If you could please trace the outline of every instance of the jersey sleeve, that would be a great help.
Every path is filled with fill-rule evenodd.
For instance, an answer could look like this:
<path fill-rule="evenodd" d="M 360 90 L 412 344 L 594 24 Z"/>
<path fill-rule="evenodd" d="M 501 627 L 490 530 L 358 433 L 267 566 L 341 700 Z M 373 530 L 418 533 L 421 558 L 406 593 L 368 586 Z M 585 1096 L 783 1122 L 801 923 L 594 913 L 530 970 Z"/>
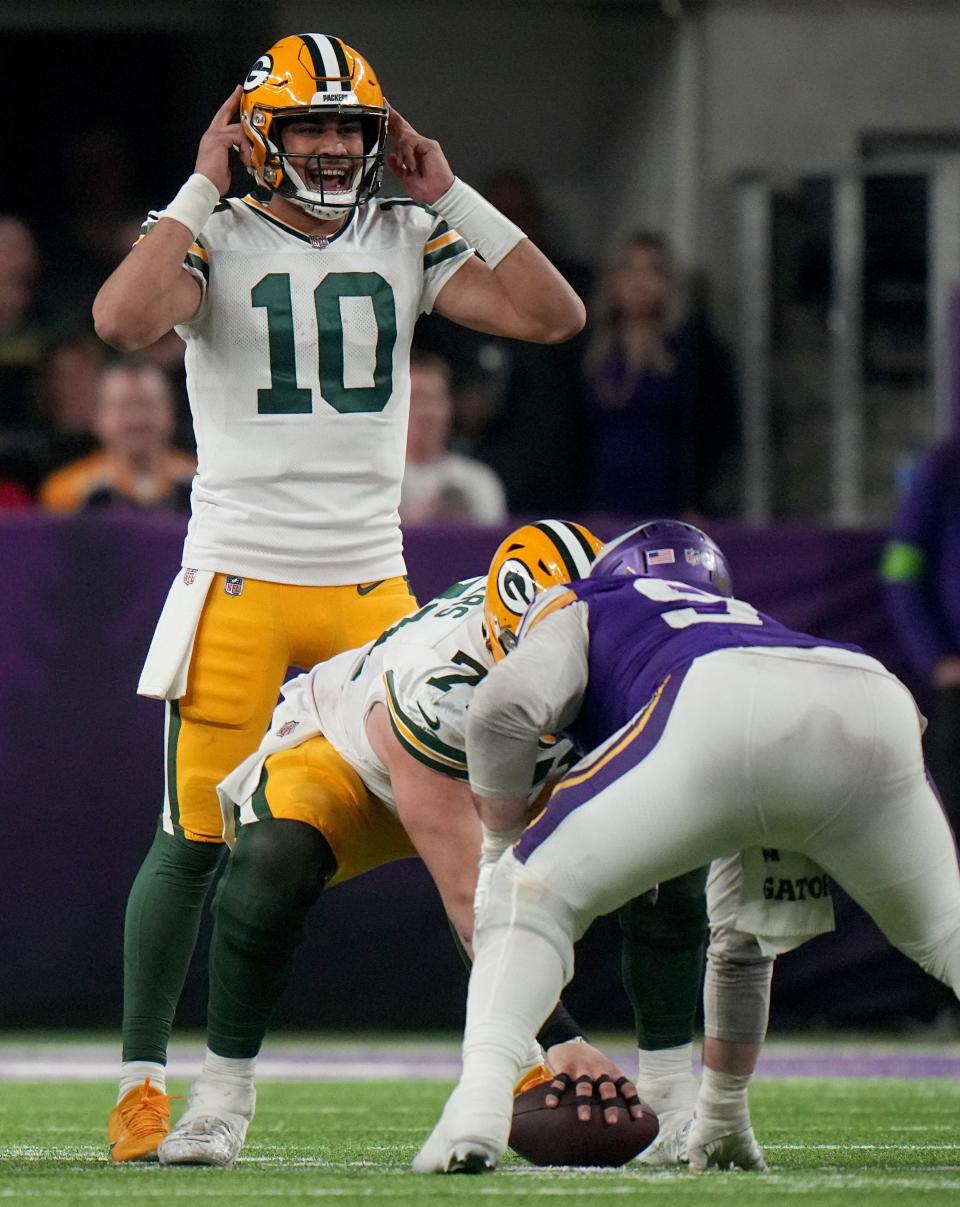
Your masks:
<path fill-rule="evenodd" d="M 475 696 L 467 724 L 467 748 L 469 756 L 471 788 L 480 795 L 502 799 L 526 794 L 536 774 L 540 755 L 540 734 L 560 732 L 575 720 L 587 688 L 589 635 L 586 620 L 586 604 L 558 591 L 552 605 L 544 595 L 544 604 L 517 648 L 496 666 Z"/>
<path fill-rule="evenodd" d="M 206 299 L 207 284 L 209 279 L 209 256 L 200 236 L 198 236 L 188 249 L 183 262 L 183 268 L 199 282 L 202 294 L 201 301 L 201 307 Z M 150 211 L 140 230 L 135 246 L 143 240 L 160 219 L 158 211 Z"/>
<path fill-rule="evenodd" d="M 467 708 L 473 687 L 486 675 L 486 668 L 437 663 L 436 651 L 429 647 L 401 645 L 384 661 L 383 674 L 385 700 L 394 734 L 407 753 L 431 769 L 460 780 L 468 779 L 464 736 Z"/>
<path fill-rule="evenodd" d="M 562 585 L 556 585 L 538 595 L 524 614 L 518 630 L 518 642 L 548 616 L 572 604 L 577 602 L 577 597 L 570 589 Z"/>
<path fill-rule="evenodd" d="M 456 230 L 452 228 L 442 219 L 434 215 L 435 221 L 431 231 L 423 246 L 423 285 L 420 305 L 421 313 L 430 313 L 441 289 L 474 253 L 470 246 Z"/>

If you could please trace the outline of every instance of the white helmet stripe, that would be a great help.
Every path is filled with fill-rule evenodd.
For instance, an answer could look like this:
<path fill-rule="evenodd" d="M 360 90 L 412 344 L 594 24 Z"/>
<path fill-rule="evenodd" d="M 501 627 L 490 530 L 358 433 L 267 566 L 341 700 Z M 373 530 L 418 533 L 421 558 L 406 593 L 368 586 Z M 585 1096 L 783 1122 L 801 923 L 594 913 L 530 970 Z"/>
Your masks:
<path fill-rule="evenodd" d="M 320 67 L 313 52 L 314 48 L 318 52 L 322 63 L 322 73 L 327 79 L 317 81 L 317 91 L 350 91 L 349 79 L 341 81 L 341 77 L 345 75 L 345 65 L 339 61 L 333 41 L 328 35 L 313 33 L 301 35 L 304 40 L 310 39 L 313 43 L 314 47 L 309 47 L 314 58 L 315 67 Z"/>
<path fill-rule="evenodd" d="M 538 522 L 535 526 L 548 534 L 556 545 L 567 567 L 575 571 L 570 578 L 582 578 L 588 575 L 594 556 L 586 542 L 570 525 L 562 521 L 548 519 Z"/>

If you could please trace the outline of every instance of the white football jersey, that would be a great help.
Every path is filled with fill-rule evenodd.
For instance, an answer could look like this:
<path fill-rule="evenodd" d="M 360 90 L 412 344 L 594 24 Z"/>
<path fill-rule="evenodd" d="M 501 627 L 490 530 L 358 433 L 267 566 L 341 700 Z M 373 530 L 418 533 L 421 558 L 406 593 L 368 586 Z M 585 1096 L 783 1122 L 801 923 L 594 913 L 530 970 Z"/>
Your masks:
<path fill-rule="evenodd" d="M 186 566 L 281 582 L 308 585 L 340 585 L 404 574 L 398 514 L 409 402 L 409 352 L 417 315 L 431 310 L 439 290 L 473 253 L 463 239 L 431 211 L 406 199 L 373 200 L 352 213 L 345 226 L 329 240 L 307 236 L 273 216 L 267 207 L 250 197 L 226 199 L 217 206 L 187 255 L 185 266 L 201 284 L 204 298 L 194 319 L 175 328 L 186 343 L 187 386 L 199 453 L 184 560 Z"/>
<path fill-rule="evenodd" d="M 258 785 L 264 760 L 271 752 L 292 747 L 321 732 L 362 778 L 367 787 L 395 812 L 395 803 L 388 773 L 367 740 L 365 722 L 371 708 L 379 701 L 387 706 L 395 735 L 407 752 L 427 767 L 460 780 L 468 780 L 465 750 L 466 718 L 472 693 L 494 664 L 483 637 L 484 576 L 459 582 L 368 644 L 325 661 L 289 683 L 259 751 L 223 782 L 219 793 L 228 805 L 241 805 L 241 820 L 254 820 L 249 800 Z M 544 738 L 530 797 L 535 799 L 548 776 L 557 777 L 576 759 L 569 742 Z"/>

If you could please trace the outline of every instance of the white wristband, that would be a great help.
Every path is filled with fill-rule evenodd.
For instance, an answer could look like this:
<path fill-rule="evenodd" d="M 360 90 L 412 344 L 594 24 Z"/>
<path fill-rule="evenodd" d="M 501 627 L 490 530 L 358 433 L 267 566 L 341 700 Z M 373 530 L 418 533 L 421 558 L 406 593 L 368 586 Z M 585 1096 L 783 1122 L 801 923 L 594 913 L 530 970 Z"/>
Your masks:
<path fill-rule="evenodd" d="M 452 186 L 430 206 L 462 235 L 481 255 L 491 269 L 495 268 L 502 260 L 525 236 L 524 232 L 470 186 L 455 176 Z"/>
<path fill-rule="evenodd" d="M 195 239 L 220 200 L 219 188 L 205 176 L 199 173 L 193 173 L 187 180 L 167 207 L 158 213 L 158 219 L 170 218 L 179 222 L 189 230 Z"/>

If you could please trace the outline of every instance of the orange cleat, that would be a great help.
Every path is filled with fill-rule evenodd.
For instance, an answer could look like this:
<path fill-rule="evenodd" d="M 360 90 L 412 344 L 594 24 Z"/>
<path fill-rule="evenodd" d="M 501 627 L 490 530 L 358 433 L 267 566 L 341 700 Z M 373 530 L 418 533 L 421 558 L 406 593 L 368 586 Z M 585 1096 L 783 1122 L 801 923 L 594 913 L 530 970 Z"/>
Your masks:
<path fill-rule="evenodd" d="M 513 1092 L 515 1098 L 534 1087 L 554 1080 L 555 1075 L 546 1064 L 540 1063 L 527 1071 L 521 1078 L 515 1086 Z"/>
<path fill-rule="evenodd" d="M 108 1135 L 111 1159 L 116 1162 L 157 1160 L 157 1147 L 168 1135 L 171 1097 L 153 1088 L 148 1076 L 141 1085 L 135 1086 L 122 1097 L 108 1117 Z"/>

